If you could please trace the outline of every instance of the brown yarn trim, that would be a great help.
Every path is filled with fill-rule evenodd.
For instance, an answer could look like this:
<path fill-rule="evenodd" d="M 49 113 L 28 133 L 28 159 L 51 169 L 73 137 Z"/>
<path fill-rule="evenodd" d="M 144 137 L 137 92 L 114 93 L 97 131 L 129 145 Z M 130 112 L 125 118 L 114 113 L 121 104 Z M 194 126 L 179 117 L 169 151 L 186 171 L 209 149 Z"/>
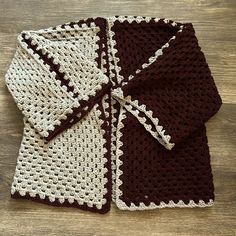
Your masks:
<path fill-rule="evenodd" d="M 110 88 L 111 90 L 112 82 L 111 84 L 110 80 L 108 84 L 104 84 L 102 85 L 102 89 L 94 96 L 90 96 L 88 101 L 84 100 L 80 101 L 80 107 L 78 108 L 72 108 L 73 112 L 71 114 L 67 115 L 67 119 L 65 120 L 61 120 L 61 124 L 59 126 L 55 126 L 54 130 L 49 132 L 49 136 L 45 138 L 48 141 L 52 140 L 56 135 L 69 128 L 76 123 L 82 119 L 92 108 L 105 94 L 110 93 Z M 101 68 L 101 60 L 102 60 L 101 56 L 103 51 L 107 52 L 108 50 L 107 46 L 106 27 L 106 23 L 105 19 L 99 18 L 94 19 L 90 18 L 86 20 L 82 20 L 77 23 L 74 22 L 69 24 L 72 28 L 72 25 L 78 24 L 82 24 L 86 23 L 88 25 L 93 22 L 98 26 L 100 27 L 100 31 L 99 31 L 98 35 L 100 39 L 98 43 L 99 47 L 97 50 L 97 54 L 98 56 L 96 59 L 99 68 Z M 104 58 L 106 62 L 107 63 L 103 66 L 105 67 L 107 71 L 106 75 L 109 77 L 109 72 L 108 53 L 105 53 L 106 56 Z M 82 109 L 85 107 L 89 107 L 88 108 L 87 110 Z M 76 117 L 78 113 L 80 113 L 80 117 Z M 66 26 L 64 25 L 63 24 L 62 28 Z M 104 43 L 104 47 L 103 49 L 103 45 Z"/>
<path fill-rule="evenodd" d="M 111 85 L 110 83 L 108 84 L 104 84 L 102 85 L 102 89 L 98 92 L 97 93 L 94 97 L 92 96 L 89 97 L 89 100 L 80 102 L 80 107 L 76 108 L 72 108 L 73 112 L 71 114 L 67 114 L 67 119 L 63 120 L 60 120 L 61 124 L 60 125 L 56 125 L 53 131 L 49 131 L 48 130 L 49 134 L 45 139 L 48 141 L 52 140 L 55 137 L 62 132 L 71 127 L 76 123 L 82 119 L 93 107 L 97 102 L 101 100 L 102 97 L 106 94 L 110 92 Z M 81 114 L 80 115 L 78 118 L 77 114 Z M 88 109 L 83 109 L 86 107 L 88 107 Z"/>
<path fill-rule="evenodd" d="M 101 109 L 101 117 L 104 122 L 103 123 L 101 127 L 102 127 L 102 130 L 105 130 L 104 138 L 106 139 L 106 144 L 105 142 L 104 146 L 107 150 L 107 151 L 104 156 L 104 157 L 107 161 L 105 165 L 105 168 L 107 168 L 107 171 L 105 175 L 105 178 L 107 178 L 107 182 L 105 185 L 106 190 L 107 188 L 107 192 L 104 197 L 107 201 L 103 208 L 107 209 L 108 212 L 110 210 L 112 190 L 112 178 L 111 159 L 111 126 L 110 124 L 111 114 L 109 111 L 109 116 L 107 119 L 105 115 L 105 110 L 104 110 L 101 102 L 100 101 L 99 106 Z M 109 105 L 110 108 L 110 95 L 108 99 Z"/>
<path fill-rule="evenodd" d="M 39 55 L 39 57 L 44 63 L 45 64 L 49 65 L 50 69 L 50 72 L 54 71 L 56 73 L 56 77 L 55 78 L 61 82 L 61 86 L 66 86 L 68 92 L 72 92 L 74 91 L 74 87 L 69 85 L 69 80 L 64 79 L 65 73 L 59 71 L 60 65 L 54 63 L 52 58 L 49 58 L 49 54 L 47 52 L 44 54 L 43 54 L 41 49 L 37 49 L 38 45 L 32 43 L 32 38 L 26 38 L 26 34 L 22 34 L 23 41 L 28 45 L 27 47 L 33 50 L 34 53 Z M 73 95 L 74 98 L 78 96 L 77 92 L 76 94 L 75 92 Z"/>
<path fill-rule="evenodd" d="M 48 197 L 45 197 L 45 199 L 41 199 L 38 193 L 35 197 L 30 196 L 27 192 L 25 196 L 20 195 L 18 191 L 17 191 L 13 194 L 11 194 L 11 197 L 16 199 L 18 198 L 22 198 L 35 201 L 37 202 L 55 206 L 62 207 L 73 207 L 78 208 L 82 210 L 85 210 L 103 214 L 108 212 L 110 210 L 112 186 L 111 183 L 112 183 L 111 178 L 112 178 L 111 165 L 111 156 L 110 149 L 111 137 L 110 128 L 107 122 L 109 121 L 111 115 L 109 112 L 109 116 L 107 119 L 105 116 L 104 110 L 101 102 L 99 102 L 98 107 L 101 113 L 100 117 L 103 119 L 102 129 L 106 131 L 103 136 L 106 141 L 107 142 L 103 145 L 107 150 L 106 155 L 105 153 L 104 158 L 106 158 L 107 162 L 106 161 L 105 167 L 108 171 L 106 172 L 105 177 L 108 180 L 104 187 L 107 188 L 107 192 L 104 196 L 105 200 L 106 198 L 106 203 L 103 205 L 101 209 L 99 209 L 95 206 L 90 207 L 85 203 L 81 205 L 76 202 L 71 203 L 67 200 L 66 199 L 64 203 L 60 203 L 59 199 L 58 198 L 53 202 L 50 201 Z"/>

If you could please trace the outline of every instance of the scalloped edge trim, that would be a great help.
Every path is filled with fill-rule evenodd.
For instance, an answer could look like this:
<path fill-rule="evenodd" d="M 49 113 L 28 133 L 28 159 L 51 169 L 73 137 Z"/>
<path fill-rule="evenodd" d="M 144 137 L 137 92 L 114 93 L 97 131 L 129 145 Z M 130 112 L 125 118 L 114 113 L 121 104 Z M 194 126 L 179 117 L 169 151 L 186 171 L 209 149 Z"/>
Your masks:
<path fill-rule="evenodd" d="M 56 201 L 52 202 L 50 201 L 48 197 L 45 197 L 45 199 L 41 199 L 38 194 L 34 197 L 33 197 L 29 195 L 31 194 L 27 193 L 23 196 L 18 192 L 20 191 L 16 191 L 13 193 L 11 193 L 11 198 L 16 199 L 24 199 L 34 201 L 39 203 L 46 204 L 51 206 L 62 207 L 70 207 L 77 208 L 83 210 L 89 211 L 102 214 L 109 212 L 110 208 L 108 209 L 103 208 L 102 210 L 98 209 L 95 207 L 92 208 L 87 206 L 87 204 L 79 205 L 79 204 L 75 202 L 71 203 L 67 200 L 63 203 L 60 203 L 57 198 Z"/>
<path fill-rule="evenodd" d="M 122 121 L 127 117 L 125 113 L 127 112 L 124 107 L 121 107 L 117 128 L 117 149 L 116 153 L 117 157 L 116 161 L 117 167 L 116 174 L 116 204 L 119 209 L 124 210 L 134 211 L 137 210 L 148 210 L 166 208 L 177 208 L 175 207 L 181 208 L 208 207 L 212 206 L 214 203 L 213 199 L 209 199 L 208 203 L 200 199 L 198 203 L 197 203 L 193 200 L 189 200 L 189 203 L 186 204 L 183 200 L 179 200 L 176 204 L 173 200 L 169 200 L 168 204 L 163 201 L 161 201 L 158 205 L 154 202 L 150 202 L 149 205 L 146 205 L 142 202 L 140 202 L 138 206 L 131 202 L 130 206 L 123 201 L 119 198 L 123 195 L 122 190 L 121 192 L 120 187 L 123 183 L 120 177 L 123 173 L 123 171 L 119 168 L 121 167 L 123 163 L 120 157 L 124 154 L 123 153 L 122 149 L 123 143 L 121 140 L 121 138 L 123 134 L 121 131 L 124 127 L 124 125 Z"/>
<path fill-rule="evenodd" d="M 112 198 L 113 202 L 115 202 L 116 196 L 116 160 L 116 139 L 117 139 L 116 135 L 117 127 L 114 125 L 117 121 L 115 114 L 117 114 L 118 111 L 114 108 L 115 103 L 119 103 L 112 97 L 111 96 L 112 101 L 111 99 L 111 158 L 113 171 L 112 169 Z"/>
<path fill-rule="evenodd" d="M 116 128 L 118 128 L 114 125 L 117 121 L 116 117 L 114 116 L 119 112 L 115 109 L 114 105 L 115 103 L 119 103 L 112 97 L 111 98 L 111 158 L 112 178 L 112 200 L 115 204 L 116 198 L 116 149 Z M 111 83 L 112 81 L 112 86 L 116 86 L 116 68 L 113 62 L 115 63 L 113 55 L 113 49 L 112 40 L 111 29 L 112 25 L 109 23 L 109 19 L 107 18 L 106 17 L 107 23 L 106 33 L 107 39 L 107 50 L 109 66 L 109 76 Z"/>

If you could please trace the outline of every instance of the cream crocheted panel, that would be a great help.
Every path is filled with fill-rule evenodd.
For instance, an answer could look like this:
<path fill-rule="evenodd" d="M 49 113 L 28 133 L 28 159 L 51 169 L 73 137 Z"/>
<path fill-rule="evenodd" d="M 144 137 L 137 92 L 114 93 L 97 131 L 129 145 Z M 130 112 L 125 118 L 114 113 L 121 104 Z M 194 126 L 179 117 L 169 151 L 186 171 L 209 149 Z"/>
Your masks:
<path fill-rule="evenodd" d="M 106 202 L 105 196 L 107 192 L 106 164 L 107 160 L 104 156 L 108 151 L 105 147 L 106 140 L 104 136 L 105 132 L 102 127 L 104 121 L 101 117 L 101 112 L 108 106 L 106 96 L 102 100 L 102 105 L 96 104 L 84 118 L 49 142 L 42 137 L 48 137 L 48 131 L 53 130 L 55 125 L 60 125 L 61 120 L 66 119 L 67 115 L 72 113 L 72 108 L 80 107 L 80 100 L 86 100 L 100 89 L 102 83 L 108 83 L 108 78 L 104 75 L 105 70 L 98 69 L 96 60 L 98 45 L 97 46 L 99 28 L 94 25 L 87 27 L 83 24 L 83 27 L 63 30 L 59 25 L 55 30 L 49 29 L 38 31 L 24 32 L 26 38 L 32 38 L 32 44 L 37 46 L 45 54 L 54 58 L 54 64 L 60 63 L 60 69 L 65 75 L 65 79 L 70 80 L 69 85 L 74 87 L 74 93 L 78 93 L 78 98 L 73 97 L 72 93 L 56 79 L 55 72 L 51 72 L 49 67 L 21 40 L 23 34 L 19 35 L 17 48 L 14 58 L 6 75 L 6 82 L 9 89 L 12 93 L 17 104 L 24 114 L 24 131 L 11 190 L 12 195 L 17 192 L 22 196 L 38 197 L 42 199 L 47 199 L 51 202 L 69 202 L 101 209 Z M 14 87 L 10 81 L 14 80 Z"/>

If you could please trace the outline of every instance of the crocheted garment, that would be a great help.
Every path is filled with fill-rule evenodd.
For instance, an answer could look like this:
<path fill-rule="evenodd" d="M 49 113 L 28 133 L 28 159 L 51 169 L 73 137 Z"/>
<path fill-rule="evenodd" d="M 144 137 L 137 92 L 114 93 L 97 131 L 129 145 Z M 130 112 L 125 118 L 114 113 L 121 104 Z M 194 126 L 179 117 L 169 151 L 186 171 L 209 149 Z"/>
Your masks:
<path fill-rule="evenodd" d="M 205 126 L 205 122 L 217 112 L 222 103 L 203 53 L 200 49 L 192 23 L 181 23 L 170 20 L 145 17 L 130 17 L 91 18 L 36 31 L 24 31 L 18 36 L 16 52 L 5 77 L 7 86 L 24 117 L 24 131 L 11 190 L 12 197 L 23 197 L 61 206 L 72 206 L 102 213 L 109 211 L 112 199 L 119 209 L 136 210 L 170 207 L 203 207 L 212 205 L 214 200 L 214 189 Z"/>

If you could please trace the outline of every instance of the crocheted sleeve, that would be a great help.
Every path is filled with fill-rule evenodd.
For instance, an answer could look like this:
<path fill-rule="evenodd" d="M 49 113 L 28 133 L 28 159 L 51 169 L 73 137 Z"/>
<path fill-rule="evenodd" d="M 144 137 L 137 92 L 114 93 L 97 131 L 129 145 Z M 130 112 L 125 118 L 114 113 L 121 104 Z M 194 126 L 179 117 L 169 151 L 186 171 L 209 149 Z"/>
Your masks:
<path fill-rule="evenodd" d="M 138 71 L 130 80 L 122 83 L 113 91 L 113 95 L 120 103 L 124 107 L 138 119 L 141 124 L 162 144 L 168 149 L 172 149 L 173 146 L 183 141 L 217 112 L 220 107 L 222 102 L 212 76 L 204 55 L 199 46 L 192 24 L 189 23 L 184 25 L 183 31 L 160 53 L 157 58 L 152 58 L 152 62 L 148 65 L 144 65 L 142 70 Z"/>
<path fill-rule="evenodd" d="M 7 86 L 19 108 L 31 124 L 45 139 L 49 140 L 79 120 L 91 110 L 94 105 L 107 91 L 110 87 L 108 78 L 101 71 L 92 60 L 84 56 L 83 52 L 79 50 L 74 42 L 70 43 L 62 40 L 55 40 L 55 34 L 52 40 L 47 39 L 45 35 L 32 32 L 24 32 L 18 36 L 18 42 L 17 49 L 5 77 L 5 81 Z M 60 31 L 60 37 L 66 38 Z M 92 52 L 89 52 L 93 58 Z M 78 30 L 78 34 L 82 34 Z"/>

